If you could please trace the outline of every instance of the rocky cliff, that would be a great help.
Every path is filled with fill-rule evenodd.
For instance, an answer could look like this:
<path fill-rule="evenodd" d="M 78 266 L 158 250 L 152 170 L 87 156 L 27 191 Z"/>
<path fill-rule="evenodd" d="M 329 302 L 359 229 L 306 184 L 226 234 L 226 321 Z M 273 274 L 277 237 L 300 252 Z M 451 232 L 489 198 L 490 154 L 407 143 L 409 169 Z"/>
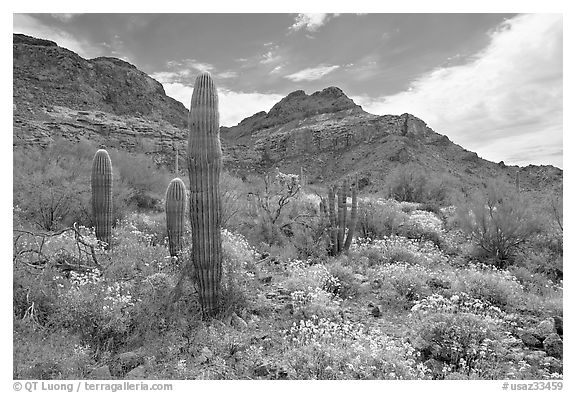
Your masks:
<path fill-rule="evenodd" d="M 221 127 L 225 167 L 242 175 L 269 170 L 278 167 L 284 172 L 299 173 L 302 167 L 311 183 L 325 184 L 352 174 L 358 175 L 369 192 L 378 192 L 383 188 L 386 176 L 397 167 L 410 164 L 424 168 L 432 174 L 447 174 L 462 188 L 474 188 L 495 177 L 506 176 L 512 183 L 519 169 L 521 188 L 535 191 L 561 187 L 563 171 L 551 166 L 510 167 L 485 160 L 457 145 L 428 127 L 424 121 L 409 114 L 377 116 L 366 112 L 335 86 L 308 95 L 301 90 L 290 93 L 267 112 L 256 113 L 233 127 Z M 13 94 L 14 98 L 13 139 L 14 148 L 45 146 L 58 137 L 77 141 L 84 138 L 101 146 L 148 153 L 158 165 L 171 165 L 175 147 L 181 155 L 185 154 L 187 110 L 182 104 L 167 96 L 161 84 L 128 63 L 115 58 L 99 58 L 87 60 L 51 41 L 15 34 L 13 45 Z"/>

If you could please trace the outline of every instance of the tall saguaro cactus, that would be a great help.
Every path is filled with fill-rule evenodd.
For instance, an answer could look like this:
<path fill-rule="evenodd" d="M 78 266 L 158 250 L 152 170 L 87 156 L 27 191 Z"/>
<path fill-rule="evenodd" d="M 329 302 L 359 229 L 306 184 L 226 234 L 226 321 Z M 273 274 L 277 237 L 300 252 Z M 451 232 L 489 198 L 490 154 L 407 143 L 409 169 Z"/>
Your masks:
<path fill-rule="evenodd" d="M 202 311 L 205 316 L 213 316 L 218 313 L 222 272 L 222 249 L 220 228 L 221 224 L 221 207 L 219 185 L 219 181 L 222 164 L 222 154 L 219 133 L 218 95 L 215 85 L 209 73 L 203 72 L 196 78 L 191 101 L 189 120 L 189 134 L 187 151 L 188 167 L 190 182 L 190 217 L 192 237 L 192 260 Z"/>
<path fill-rule="evenodd" d="M 353 238 L 357 220 L 357 179 L 352 188 L 352 199 L 351 204 L 350 219 L 348 220 L 347 215 L 348 211 L 347 204 L 347 194 L 350 187 L 347 180 L 345 180 L 337 193 L 337 199 L 335 188 L 331 187 L 328 189 L 327 209 L 324 201 L 321 201 L 320 210 L 326 216 L 329 223 L 328 238 L 329 247 L 328 248 L 330 255 L 337 255 L 349 249 Z M 346 234 L 346 227 L 348 230 Z"/>
<path fill-rule="evenodd" d="M 92 200 L 92 210 L 96 231 L 96 235 L 97 239 L 107 244 L 108 249 L 111 244 L 111 230 L 113 222 L 112 203 L 112 185 L 113 177 L 111 160 L 107 151 L 103 149 L 99 149 L 96 153 L 93 160 L 91 176 Z"/>
<path fill-rule="evenodd" d="M 179 178 L 175 178 L 170 182 L 166 192 L 165 202 L 166 218 L 167 231 L 168 235 L 170 256 L 178 256 L 178 254 L 182 249 L 182 235 L 184 231 L 184 222 L 186 198 L 186 190 L 184 182 Z"/>

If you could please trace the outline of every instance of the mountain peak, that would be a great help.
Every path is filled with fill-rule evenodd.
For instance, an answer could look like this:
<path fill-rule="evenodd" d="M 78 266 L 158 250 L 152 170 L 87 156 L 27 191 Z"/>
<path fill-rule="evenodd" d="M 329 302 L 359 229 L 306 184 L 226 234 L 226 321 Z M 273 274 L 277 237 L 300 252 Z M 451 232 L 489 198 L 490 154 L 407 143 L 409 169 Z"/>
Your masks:
<path fill-rule="evenodd" d="M 318 91 L 312 94 L 312 96 L 317 96 L 334 99 L 337 99 L 341 97 L 345 97 L 345 98 L 349 99 L 341 89 L 335 86 L 331 86 L 319 91 Z"/>
<path fill-rule="evenodd" d="M 275 119 L 287 122 L 295 119 L 308 117 L 324 113 L 332 113 L 345 110 L 353 110 L 362 111 L 361 107 L 355 104 L 351 99 L 346 96 L 340 88 L 332 86 L 308 95 L 302 90 L 297 90 L 289 94 L 280 101 L 274 105 L 267 115 L 268 119 Z"/>
<path fill-rule="evenodd" d="M 49 40 L 37 38 L 22 34 L 13 34 L 13 45 L 20 44 L 24 44 L 29 45 L 38 46 L 57 47 L 58 45 L 54 42 Z"/>

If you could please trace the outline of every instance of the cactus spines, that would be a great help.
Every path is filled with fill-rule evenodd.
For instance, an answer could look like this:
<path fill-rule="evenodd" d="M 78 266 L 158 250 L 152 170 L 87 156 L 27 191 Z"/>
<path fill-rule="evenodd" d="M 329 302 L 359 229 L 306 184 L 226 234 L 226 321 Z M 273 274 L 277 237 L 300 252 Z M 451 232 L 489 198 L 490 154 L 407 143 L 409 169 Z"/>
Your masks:
<path fill-rule="evenodd" d="M 354 234 L 357 218 L 357 179 L 352 188 L 352 198 L 350 219 L 347 218 L 347 193 L 350 187 L 347 180 L 345 180 L 340 188 L 339 187 L 337 200 L 335 197 L 335 192 L 333 187 L 328 188 L 328 209 L 325 207 L 324 201 L 321 201 L 320 211 L 324 214 L 328 210 L 329 228 L 328 234 L 329 236 L 329 246 L 328 248 L 330 255 L 337 255 L 344 251 L 348 250 L 351 244 Z M 346 234 L 346 227 L 348 230 Z"/>
<path fill-rule="evenodd" d="M 95 226 L 97 239 L 107 244 L 108 249 L 111 244 L 111 230 L 113 222 L 112 203 L 112 185 L 113 177 L 111 160 L 107 151 L 103 149 L 99 149 L 96 153 L 93 159 L 91 177 L 92 201 L 92 210 Z"/>
<path fill-rule="evenodd" d="M 191 257 L 202 310 L 205 316 L 213 316 L 218 312 L 222 272 L 222 249 L 220 228 L 221 224 L 221 207 L 219 187 L 219 180 L 222 164 L 222 154 L 219 133 L 218 95 L 215 85 L 209 73 L 205 72 L 196 77 L 191 103 L 189 119 L 189 134 L 187 151 L 188 167 L 190 182 L 190 217 L 192 237 L 192 253 Z"/>
<path fill-rule="evenodd" d="M 170 255 L 174 257 L 182 250 L 182 236 L 184 229 L 185 206 L 187 197 L 185 183 L 179 178 L 175 178 L 170 182 L 166 192 L 165 203 L 166 217 L 166 221 Z"/>

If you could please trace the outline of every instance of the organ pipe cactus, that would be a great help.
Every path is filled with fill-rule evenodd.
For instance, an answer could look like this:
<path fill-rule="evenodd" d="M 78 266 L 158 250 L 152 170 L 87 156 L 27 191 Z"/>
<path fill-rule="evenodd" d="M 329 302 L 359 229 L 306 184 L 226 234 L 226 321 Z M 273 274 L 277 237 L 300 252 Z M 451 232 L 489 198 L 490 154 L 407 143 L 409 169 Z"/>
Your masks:
<path fill-rule="evenodd" d="M 166 221 L 169 244 L 170 256 L 177 256 L 182 249 L 182 235 L 184 230 L 185 205 L 187 200 L 185 183 L 179 178 L 175 178 L 170 183 L 167 189 L 165 199 Z"/>
<path fill-rule="evenodd" d="M 92 202 L 92 210 L 95 226 L 97 239 L 106 243 L 106 248 L 109 248 L 111 243 L 111 230 L 113 222 L 112 203 L 112 187 L 113 177 L 111 160 L 107 151 L 103 149 L 99 149 L 96 153 L 93 160 L 91 176 Z"/>
<path fill-rule="evenodd" d="M 336 199 L 336 191 L 334 187 L 329 187 L 327 200 L 328 208 L 323 200 L 320 203 L 320 210 L 327 218 L 329 224 L 328 231 L 329 244 L 328 248 L 329 254 L 335 256 L 349 249 L 353 238 L 357 220 L 357 180 L 355 181 L 351 191 L 352 195 L 350 214 L 350 219 L 348 220 L 347 194 L 350 188 L 347 180 L 344 180 L 343 184 L 338 190 Z"/>
<path fill-rule="evenodd" d="M 219 132 L 218 96 L 215 85 L 209 73 L 203 72 L 196 78 L 191 101 L 189 120 L 189 134 L 187 152 L 188 169 L 190 182 L 190 216 L 192 239 L 192 248 L 191 259 L 194 269 L 194 274 L 198 289 L 200 303 L 205 316 L 214 316 L 218 311 L 219 305 L 222 271 L 221 208 L 219 181 L 222 164 L 222 153 Z"/>

